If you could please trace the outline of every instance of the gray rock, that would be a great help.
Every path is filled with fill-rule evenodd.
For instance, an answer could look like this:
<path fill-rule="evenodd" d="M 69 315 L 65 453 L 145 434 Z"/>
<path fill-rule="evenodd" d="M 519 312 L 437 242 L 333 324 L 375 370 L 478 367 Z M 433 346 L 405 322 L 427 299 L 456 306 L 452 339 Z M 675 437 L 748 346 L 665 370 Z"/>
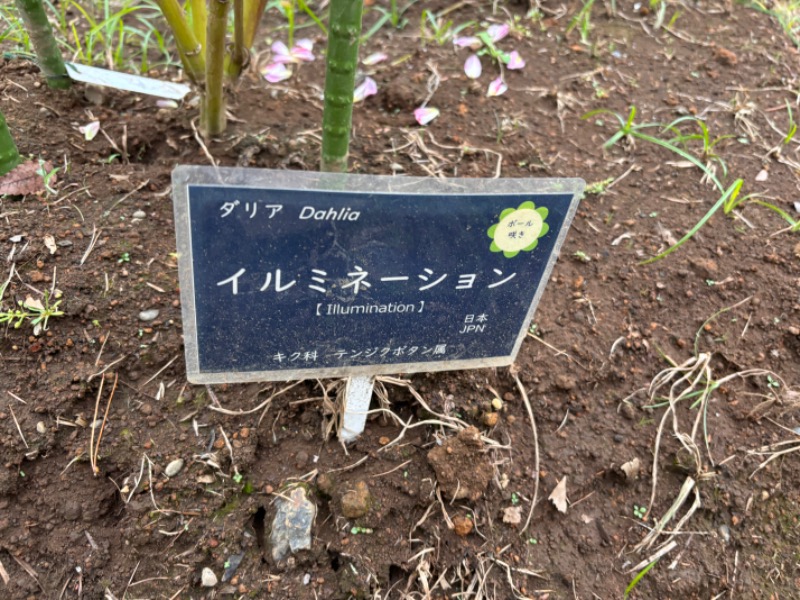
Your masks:
<path fill-rule="evenodd" d="M 270 539 L 272 557 L 277 562 L 281 561 L 289 551 L 295 553 L 300 550 L 311 549 L 311 529 L 316 513 L 316 505 L 307 497 L 306 490 L 303 486 L 297 486 L 285 492 L 275 500 L 277 509 L 273 521 Z"/>
<path fill-rule="evenodd" d="M 146 310 L 139 313 L 138 318 L 143 321 L 147 322 L 155 320 L 158 316 L 160 311 L 157 309 L 149 309 L 151 310 Z"/>

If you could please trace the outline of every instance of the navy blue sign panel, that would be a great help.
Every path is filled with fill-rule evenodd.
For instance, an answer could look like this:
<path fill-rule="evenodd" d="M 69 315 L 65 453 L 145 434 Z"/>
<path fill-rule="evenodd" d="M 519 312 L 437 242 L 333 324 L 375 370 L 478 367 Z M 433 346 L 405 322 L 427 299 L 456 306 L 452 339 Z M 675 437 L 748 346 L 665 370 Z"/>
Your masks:
<path fill-rule="evenodd" d="M 572 216 L 582 182 L 578 180 L 438 180 L 275 171 L 178 167 L 173 176 L 189 381 L 202 383 L 409 372 L 507 365 L 513 362 Z"/>

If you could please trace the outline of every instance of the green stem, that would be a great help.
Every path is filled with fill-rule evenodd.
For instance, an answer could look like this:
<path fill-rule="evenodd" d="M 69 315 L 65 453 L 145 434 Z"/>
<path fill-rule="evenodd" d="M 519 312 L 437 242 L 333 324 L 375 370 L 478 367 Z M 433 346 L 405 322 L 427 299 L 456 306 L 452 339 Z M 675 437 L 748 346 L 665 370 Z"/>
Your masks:
<path fill-rule="evenodd" d="M 227 70 L 228 74 L 232 80 L 238 79 L 247 60 L 248 54 L 248 50 L 244 45 L 244 0 L 233 0 L 234 26 L 234 38 L 232 54 Z"/>
<path fill-rule="evenodd" d="M 189 4 L 191 8 L 192 24 L 192 30 L 202 50 L 206 47 L 206 38 L 207 22 L 208 16 L 207 11 L 206 0 L 189 0 Z"/>
<path fill-rule="evenodd" d="M 173 32 L 178 50 L 187 76 L 196 83 L 202 82 L 205 68 L 205 63 L 203 55 L 203 47 L 188 24 L 183 10 L 177 0 L 155 0 Z"/>
<path fill-rule="evenodd" d="M 5 118 L 0 111 L 0 176 L 5 175 L 22 162 L 20 155 L 6 123 Z"/>
<path fill-rule="evenodd" d="M 47 81 L 49 87 L 56 89 L 68 89 L 72 83 L 54 37 L 41 0 L 16 0 L 16 5 L 23 19 L 36 52 L 39 66 Z"/>
<path fill-rule="evenodd" d="M 226 127 L 225 102 L 223 86 L 225 67 L 225 38 L 230 0 L 211 0 L 209 15 L 207 38 L 206 87 L 204 98 L 201 107 L 201 126 L 206 136 L 220 135 Z"/>
<path fill-rule="evenodd" d="M 358 47 L 362 24 L 363 0 L 331 0 L 324 100 L 322 154 L 321 167 L 322 171 L 346 172 L 352 121 L 353 100 L 358 56 Z"/>
<path fill-rule="evenodd" d="M 263 15 L 267 0 L 244 0 L 244 47 L 248 49 L 252 48 L 259 23 Z"/>

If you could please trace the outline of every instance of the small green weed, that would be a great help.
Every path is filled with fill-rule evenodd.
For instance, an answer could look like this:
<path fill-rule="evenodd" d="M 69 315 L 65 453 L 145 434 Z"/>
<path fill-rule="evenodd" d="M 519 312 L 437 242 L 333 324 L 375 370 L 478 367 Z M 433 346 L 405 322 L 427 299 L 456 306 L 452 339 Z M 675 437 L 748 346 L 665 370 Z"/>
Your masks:
<path fill-rule="evenodd" d="M 571 20 L 567 28 L 566 33 L 568 34 L 573 30 L 578 29 L 581 38 L 581 42 L 585 45 L 590 45 L 589 38 L 589 33 L 592 27 L 591 22 L 591 11 L 595 0 L 587 0 L 582 7 Z"/>
<path fill-rule="evenodd" d="M 17 307 L 6 311 L 0 311 L 0 325 L 5 324 L 9 325 L 16 329 L 20 328 L 24 322 L 28 321 L 34 329 L 35 335 L 40 331 L 46 331 L 48 324 L 50 318 L 63 316 L 64 312 L 58 309 L 61 302 L 60 293 L 55 294 L 58 299 L 53 303 L 50 303 L 51 298 L 48 292 L 45 292 L 42 301 L 29 297 L 23 301 L 18 301 Z M 2 300 L 3 293 L 5 290 L 5 285 L 0 290 L 0 300 Z"/>
<path fill-rule="evenodd" d="M 646 507 L 634 504 L 633 509 L 633 513 L 635 517 L 644 521 L 647 511 Z"/>

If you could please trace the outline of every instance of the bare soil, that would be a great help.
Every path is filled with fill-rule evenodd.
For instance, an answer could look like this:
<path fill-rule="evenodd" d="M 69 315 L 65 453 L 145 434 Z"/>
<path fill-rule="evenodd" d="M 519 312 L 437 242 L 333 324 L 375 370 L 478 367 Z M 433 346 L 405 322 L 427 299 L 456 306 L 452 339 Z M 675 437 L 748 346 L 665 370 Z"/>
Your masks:
<path fill-rule="evenodd" d="M 669 151 L 644 141 L 601 149 L 617 125 L 609 114 L 580 119 L 594 108 L 638 109 L 637 122 L 667 123 L 684 114 L 703 117 L 722 157 L 732 179 L 797 218 L 797 141 L 770 155 L 790 127 L 786 101 L 797 111 L 799 55 L 774 21 L 738 4 L 703 2 L 668 6 L 682 13 L 670 30 L 654 29 L 654 16 L 620 1 L 616 17 L 595 5 L 589 47 L 566 27 L 579 7 L 544 3 L 544 19 L 531 23 L 522 6 L 510 5 L 493 15 L 490 3 L 464 3 L 449 15 L 455 21 L 521 19 L 509 42 L 529 62 L 525 70 L 507 73 L 508 93 L 486 98 L 487 73 L 477 85 L 462 73 L 466 52 L 418 40 L 419 4 L 410 10 L 411 24 L 398 32 L 387 26 L 367 42 L 362 55 L 384 49 L 394 61 L 372 68 L 380 92 L 356 108 L 351 160 L 353 172 L 468 177 L 583 177 L 590 183 L 615 180 L 614 186 L 586 195 L 535 317 L 535 334 L 524 343 L 515 368 L 404 376 L 433 412 L 472 423 L 493 446 L 456 443 L 445 427 L 426 426 L 403 431 L 392 419 L 372 418 L 364 435 L 346 449 L 324 434 L 331 424 L 335 381 L 195 387 L 186 382 L 169 176 L 176 164 L 209 164 L 191 128 L 195 112 L 157 109 L 154 99 L 76 86 L 67 94 L 44 90 L 35 65 L 13 57 L 0 64 L 0 105 L 23 153 L 61 167 L 54 193 L 0 200 L 0 252 L 4 280 L 14 270 L 3 306 L 53 288 L 61 290 L 63 312 L 37 337 L 28 325 L 3 331 L 0 341 L 0 550 L 1 598 L 494 598 L 622 598 L 638 564 L 651 558 L 695 501 L 700 503 L 672 540 L 676 545 L 643 577 L 631 598 L 798 598 L 798 459 L 790 452 L 753 474 L 766 457 L 752 454 L 767 445 L 796 439 L 800 346 L 798 239 L 774 211 L 751 203 L 730 217 L 718 212 L 678 253 L 648 266 L 638 264 L 685 234 L 719 197 L 700 172 Z M 236 121 L 207 148 L 221 165 L 314 170 L 318 165 L 323 64 L 317 60 L 282 85 L 270 86 L 252 71 L 229 97 Z M 644 390 L 659 372 L 696 354 L 713 353 L 708 366 L 715 380 L 749 369 L 767 369 L 776 375 L 731 380 L 714 391 L 698 433 L 698 457 L 687 457 L 668 418 L 659 444 L 656 499 L 644 519 L 634 509 L 649 506 L 657 435 L 665 407 L 652 408 Z M 313 548 L 278 566 L 271 561 L 269 534 L 276 494 L 302 480 L 317 505 Z M 407 387 L 384 382 L 390 408 L 406 422 L 430 418 Z M 668 510 L 689 477 L 698 485 L 650 550 L 635 547 Z M 412 120 L 434 68 L 441 80 L 431 102 L 442 114 L 425 130 Z M 117 380 L 94 474 L 88 461 L 97 394 L 101 413 Z M 475 463 L 467 496 L 446 491 L 443 473 L 466 469 Z M 698 413 L 687 399 L 678 404 L 679 429 L 690 435 Z M 565 514 L 546 499 L 565 476 L 569 503 Z M 106 132 L 87 143 L 77 130 L 92 114 Z M 537 446 L 516 374 L 529 398 L 539 434 Z M 213 589 L 200 586 L 206 566 L 221 580 Z M 620 467 L 636 458 L 642 471 L 630 478 Z M 171 478 L 163 471 L 178 458 L 185 466 Z M 538 482 L 538 494 L 529 528 L 522 532 Z M 443 464 L 438 448 L 452 448 L 453 464 Z M 155 321 L 141 321 L 139 312 L 158 309 Z M 57 242 L 53 255 L 43 241 L 48 234 Z M 230 557 L 244 555 L 234 573 Z M 429 1 L 430 11 L 450 4 Z"/>

